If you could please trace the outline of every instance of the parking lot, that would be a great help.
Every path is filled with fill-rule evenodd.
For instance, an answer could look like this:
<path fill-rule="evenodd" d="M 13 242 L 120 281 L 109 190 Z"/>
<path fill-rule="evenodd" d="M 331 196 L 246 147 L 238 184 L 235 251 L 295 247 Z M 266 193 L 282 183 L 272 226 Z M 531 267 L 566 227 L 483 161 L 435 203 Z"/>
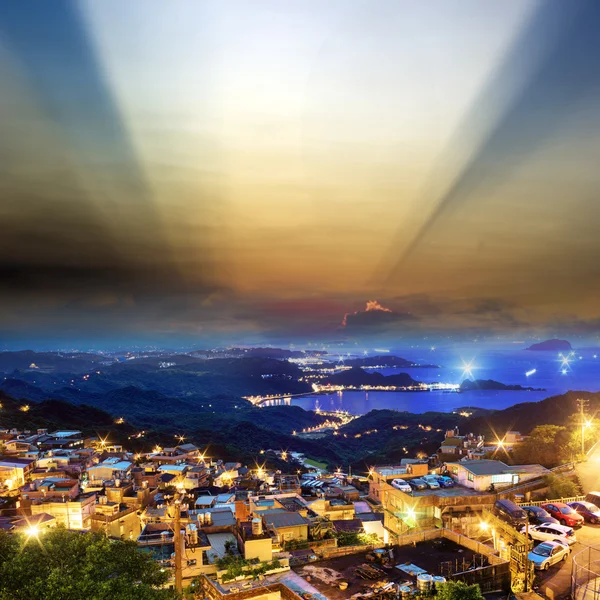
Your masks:
<path fill-rule="evenodd" d="M 553 598 L 565 598 L 570 595 L 572 562 L 572 557 L 586 547 L 600 545 L 600 525 L 593 525 L 587 524 L 576 531 L 577 542 L 572 547 L 572 551 L 567 560 L 552 567 L 547 571 L 536 571 L 536 576 L 535 585 L 539 586 L 539 591 L 548 597 Z"/>

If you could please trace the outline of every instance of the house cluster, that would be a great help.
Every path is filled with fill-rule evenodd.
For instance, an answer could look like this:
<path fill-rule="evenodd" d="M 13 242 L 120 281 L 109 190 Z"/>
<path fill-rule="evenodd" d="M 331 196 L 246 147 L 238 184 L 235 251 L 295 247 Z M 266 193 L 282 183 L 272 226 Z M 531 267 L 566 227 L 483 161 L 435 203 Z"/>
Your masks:
<path fill-rule="evenodd" d="M 441 462 L 449 460 L 475 460 L 482 459 L 501 450 L 507 450 L 517 443 L 521 441 L 523 436 L 518 431 L 508 431 L 501 440 L 490 441 L 486 441 L 484 436 L 471 433 L 464 435 L 459 435 L 459 429 L 457 428 L 451 430 L 447 430 L 445 438 L 438 451 L 438 457 Z"/>
<path fill-rule="evenodd" d="M 403 459 L 400 465 L 377 467 L 371 471 L 369 487 L 369 500 L 380 506 L 384 516 L 384 527 L 389 539 L 417 530 L 436 527 L 459 531 L 468 535 L 473 527 L 481 522 L 483 511 L 492 509 L 499 496 L 516 494 L 529 483 L 537 482 L 551 471 L 538 464 L 522 465 L 508 465 L 499 460 L 461 457 L 456 454 L 456 459 L 445 462 L 408 459 Z"/>
<path fill-rule="evenodd" d="M 366 498 L 367 478 L 352 479 L 341 473 L 301 472 L 297 463 L 290 463 L 289 473 L 206 457 L 194 444 L 182 443 L 170 448 L 156 448 L 150 453 L 133 454 L 123 447 L 98 438 L 87 438 L 77 431 L 40 431 L 0 430 L 0 528 L 10 532 L 42 533 L 43 529 L 59 525 L 75 530 L 100 532 L 110 537 L 135 541 L 141 551 L 148 552 L 167 568 L 173 565 L 176 540 L 181 539 L 182 569 L 184 582 L 202 574 L 218 577 L 224 558 L 237 557 L 252 564 L 279 561 L 280 568 L 289 568 L 290 561 L 314 555 L 315 548 L 336 548 L 339 533 L 374 534 L 382 543 L 386 537 L 382 513 L 376 512 Z M 180 536 L 175 535 L 175 517 L 180 525 Z"/>

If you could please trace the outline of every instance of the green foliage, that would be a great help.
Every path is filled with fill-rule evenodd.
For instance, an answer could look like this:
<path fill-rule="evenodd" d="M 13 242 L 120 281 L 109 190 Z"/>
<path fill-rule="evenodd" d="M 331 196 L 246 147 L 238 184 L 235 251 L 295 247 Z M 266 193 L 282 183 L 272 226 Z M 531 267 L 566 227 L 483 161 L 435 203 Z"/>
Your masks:
<path fill-rule="evenodd" d="M 252 560 L 245 560 L 240 556 L 226 555 L 216 561 L 216 565 L 219 570 L 227 569 L 222 578 L 223 582 L 231 581 L 237 577 L 242 575 L 256 579 L 258 576 L 267 572 L 281 567 L 281 563 L 277 560 L 261 564 L 253 568 L 248 568 L 256 564 L 256 559 Z"/>
<path fill-rule="evenodd" d="M 368 534 L 355 532 L 339 531 L 336 536 L 338 543 L 338 547 L 366 545 L 376 544 L 380 541 L 376 534 Z"/>
<path fill-rule="evenodd" d="M 178 597 L 172 590 L 161 589 L 170 576 L 150 556 L 139 551 L 134 542 L 111 540 L 99 534 L 69 532 L 61 527 L 41 533 L 38 537 L 27 538 L 19 535 L 11 535 L 0 531 L 0 600 L 80 600 L 84 598 L 96 600 L 173 600 Z"/>
<path fill-rule="evenodd" d="M 469 585 L 460 581 L 450 581 L 436 586 L 437 590 L 437 600 L 483 600 L 483 596 L 480 588 L 478 584 Z"/>
<path fill-rule="evenodd" d="M 571 479 L 565 476 L 551 474 L 545 477 L 545 482 L 548 487 L 546 498 L 550 499 L 567 498 L 573 497 L 579 495 L 581 490 L 578 484 Z"/>
<path fill-rule="evenodd" d="M 565 426 L 549 425 L 539 425 L 533 429 L 529 437 L 515 449 L 513 456 L 514 462 L 518 464 L 541 464 L 547 467 L 555 466 L 563 462 L 570 453 L 569 445 L 570 437 L 570 433 Z"/>
<path fill-rule="evenodd" d="M 285 542 L 284 547 L 285 550 L 288 551 L 301 549 L 305 549 L 309 547 L 309 542 L 306 540 L 299 540 L 293 539 Z"/>

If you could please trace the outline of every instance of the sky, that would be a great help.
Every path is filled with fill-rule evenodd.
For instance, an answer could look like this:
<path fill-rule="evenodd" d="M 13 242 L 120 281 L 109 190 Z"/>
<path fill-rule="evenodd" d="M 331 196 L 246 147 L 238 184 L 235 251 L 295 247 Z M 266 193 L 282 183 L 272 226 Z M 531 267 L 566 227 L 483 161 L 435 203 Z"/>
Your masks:
<path fill-rule="evenodd" d="M 592 0 L 432 0 L 253 0 L 177 0 L 84 0 L 1 4 L 0 9 L 0 223 L 0 338 L 25 342 L 40 340 L 175 339 L 269 342 L 439 335 L 596 335 L 599 322 L 600 172 L 596 164 L 600 149 L 600 5 Z"/>

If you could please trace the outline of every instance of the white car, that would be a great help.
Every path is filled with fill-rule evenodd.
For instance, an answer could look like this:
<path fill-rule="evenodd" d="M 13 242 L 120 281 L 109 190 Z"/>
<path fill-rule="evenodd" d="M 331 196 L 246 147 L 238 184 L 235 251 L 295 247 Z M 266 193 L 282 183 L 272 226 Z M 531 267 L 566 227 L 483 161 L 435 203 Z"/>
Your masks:
<path fill-rule="evenodd" d="M 538 569 L 546 570 L 551 566 L 559 562 L 566 560 L 571 550 L 568 546 L 561 542 L 557 541 L 547 541 L 540 544 L 531 551 L 528 555 L 528 559 L 533 563 L 535 568 Z"/>
<path fill-rule="evenodd" d="M 412 492 L 412 488 L 411 487 L 407 482 L 402 479 L 394 479 L 391 483 L 392 486 L 401 491 L 406 493 L 410 493 Z"/>
<path fill-rule="evenodd" d="M 573 528 L 553 523 L 544 523 L 537 525 L 529 526 L 529 535 L 532 539 L 540 541 L 558 541 L 570 545 L 574 544 L 576 542 L 576 538 Z M 526 533 L 526 529 L 524 526 L 521 530 L 522 533 Z"/>

